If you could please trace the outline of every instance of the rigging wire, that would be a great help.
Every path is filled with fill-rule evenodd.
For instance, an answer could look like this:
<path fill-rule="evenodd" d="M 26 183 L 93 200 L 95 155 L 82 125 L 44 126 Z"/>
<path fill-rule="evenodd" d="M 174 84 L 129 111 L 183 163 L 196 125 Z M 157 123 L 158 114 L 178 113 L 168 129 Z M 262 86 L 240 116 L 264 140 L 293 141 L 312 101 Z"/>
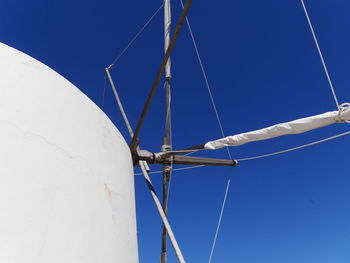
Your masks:
<path fill-rule="evenodd" d="M 214 238 L 214 242 L 213 242 L 215 245 L 219 231 L 224 210 L 227 197 L 227 195 L 229 190 L 230 184 L 230 180 L 228 180 L 228 184 L 227 184 L 225 193 L 222 206 L 221 209 L 218 223 Z M 215 247 L 216 246 L 212 246 L 210 254 L 209 261 L 207 262 L 211 262 L 213 254 Z"/>
<path fill-rule="evenodd" d="M 188 18 L 186 15 L 186 21 L 189 31 L 194 47 L 197 57 L 205 82 L 211 101 L 213 108 L 215 112 L 216 118 L 218 122 L 223 138 L 225 135 L 220 117 L 219 116 L 218 112 L 212 93 L 207 76 L 202 61 L 194 35 Z M 228 155 L 232 161 L 232 159 L 231 154 L 229 148 L 227 148 L 227 151 Z M 183 9 L 184 7 L 184 5 L 182 0 L 180 0 L 180 2 Z"/>
<path fill-rule="evenodd" d="M 203 75 L 208 92 L 215 112 L 216 118 L 220 128 L 222 136 L 225 137 L 225 134 L 223 128 L 214 99 L 211 90 L 207 76 L 202 61 L 193 33 L 188 17 L 186 15 L 186 21 L 189 31 L 194 47 L 200 67 Z M 214 252 L 215 247 L 218 234 L 220 229 L 222 216 L 226 205 L 226 198 L 229 190 L 231 179 L 229 178 L 227 182 L 226 188 L 225 195 L 221 208 L 220 216 L 217 224 L 216 233 L 213 242 L 210 254 L 209 260 L 208 262 L 210 263 Z M 230 150 L 227 146 L 226 148 L 227 152 L 230 159 L 232 160 L 232 156 L 231 155 Z M 179 0 L 183 9 L 184 7 L 183 0 Z"/>
<path fill-rule="evenodd" d="M 268 154 L 257 156 L 245 158 L 237 159 L 237 161 L 245 161 L 263 158 L 277 155 L 289 152 L 300 149 L 304 148 L 318 144 L 338 138 L 350 134 L 350 131 L 349 131 L 333 136 L 320 140 L 310 143 L 296 147 L 280 151 Z"/>
<path fill-rule="evenodd" d="M 222 203 L 220 215 L 218 221 L 214 238 L 208 262 L 209 263 L 211 262 L 212 258 L 215 248 L 218 234 L 220 230 L 221 222 L 224 210 L 226 206 L 226 203 L 227 195 L 229 191 L 231 179 L 229 178 L 227 182 L 224 198 Z"/>
<path fill-rule="evenodd" d="M 338 109 L 340 109 L 340 107 L 335 91 L 332 81 L 330 76 L 321 50 L 319 45 L 318 40 L 315 33 L 312 23 L 309 16 L 308 12 L 304 3 L 304 0 L 301 0 L 301 1 L 304 11 L 306 17 L 312 34 L 314 40 L 320 57 L 324 70 L 328 80 L 329 85 L 331 90 L 336 104 Z"/>
<path fill-rule="evenodd" d="M 172 136 L 172 126 L 171 109 L 171 92 L 169 95 L 169 102 L 166 119 L 169 121 L 170 131 L 170 144 L 172 148 L 173 143 Z M 173 163 L 173 158 L 171 158 L 170 167 L 170 172 L 169 176 L 168 189 L 167 194 L 169 200 L 170 188 L 172 179 Z M 164 84 L 164 90 L 166 86 L 166 81 Z M 171 150 L 173 149 L 169 149 Z"/>
<path fill-rule="evenodd" d="M 172 130 L 171 107 L 171 91 L 170 78 L 166 77 L 166 82 L 165 80 L 163 89 L 164 89 L 166 93 L 166 103 L 167 107 L 166 110 L 165 133 L 165 137 L 163 142 L 162 151 L 165 144 L 169 144 L 169 149 L 172 150 Z M 173 157 L 171 157 L 170 165 L 163 165 L 163 208 L 167 218 L 169 214 L 168 210 L 169 200 L 170 189 L 172 180 Z M 161 256 L 161 262 L 166 261 L 167 245 L 167 232 L 163 224 L 162 235 L 162 243 L 161 247 L 162 251 Z M 168 172 L 164 169 L 169 169 Z M 166 194 L 165 191 L 165 186 L 166 188 Z M 170 72 L 170 66 L 169 69 Z"/>
<path fill-rule="evenodd" d="M 113 61 L 109 67 L 110 68 L 112 68 L 115 64 L 125 53 L 133 43 L 140 35 L 146 28 L 150 23 L 163 7 L 164 5 L 164 1 L 161 5 L 154 13 L 146 22 L 136 34 L 129 42 L 125 47 Z"/>
<path fill-rule="evenodd" d="M 168 114 L 169 112 L 169 116 L 166 117 L 169 118 L 170 130 L 170 142 L 171 148 L 173 144 L 172 135 L 172 125 L 171 112 L 171 108 L 170 104 L 171 100 L 171 94 L 170 96 L 169 109 Z M 170 169 L 169 180 L 168 187 L 168 191 L 167 196 L 168 194 L 168 200 L 169 198 L 170 190 L 172 178 L 173 164 L 173 157 L 171 158 Z"/>
<path fill-rule="evenodd" d="M 205 167 L 205 165 L 195 165 L 197 166 L 192 166 L 180 168 L 173 169 L 172 171 L 180 171 L 192 169 L 203 167 Z M 151 172 L 148 172 L 148 174 L 160 174 L 164 172 L 162 171 L 155 171 Z M 144 173 L 134 173 L 134 175 L 141 175 Z"/>
<path fill-rule="evenodd" d="M 191 150 L 191 151 L 185 154 L 182 155 L 185 156 L 191 155 L 199 151 L 200 150 L 194 150 L 196 151 Z"/>

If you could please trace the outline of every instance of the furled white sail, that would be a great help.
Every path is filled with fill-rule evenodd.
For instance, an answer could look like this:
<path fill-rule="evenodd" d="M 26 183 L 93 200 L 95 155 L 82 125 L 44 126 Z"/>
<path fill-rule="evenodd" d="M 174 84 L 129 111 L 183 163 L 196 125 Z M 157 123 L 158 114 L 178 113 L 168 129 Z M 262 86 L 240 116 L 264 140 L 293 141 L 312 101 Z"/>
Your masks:
<path fill-rule="evenodd" d="M 218 149 L 227 146 L 239 146 L 251 142 L 269 139 L 285 135 L 302 133 L 336 123 L 340 122 L 344 122 L 350 120 L 350 111 L 349 104 L 344 104 L 339 111 L 326 112 L 322 114 L 295 120 L 290 122 L 282 123 L 265 128 L 249 132 L 239 134 L 212 141 L 207 142 L 204 147 L 206 149 Z"/>

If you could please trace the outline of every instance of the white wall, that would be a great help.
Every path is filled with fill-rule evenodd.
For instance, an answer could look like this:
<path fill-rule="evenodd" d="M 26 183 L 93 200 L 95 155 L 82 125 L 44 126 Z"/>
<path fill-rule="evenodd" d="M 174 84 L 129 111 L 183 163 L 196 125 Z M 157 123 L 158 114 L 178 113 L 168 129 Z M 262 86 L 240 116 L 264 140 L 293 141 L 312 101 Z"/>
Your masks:
<path fill-rule="evenodd" d="M 135 211 L 133 169 L 129 149 L 122 136 L 105 114 L 91 101 L 74 86 L 60 75 L 36 60 L 4 44 L 0 44 L 0 262 L 13 263 L 138 263 Z"/>

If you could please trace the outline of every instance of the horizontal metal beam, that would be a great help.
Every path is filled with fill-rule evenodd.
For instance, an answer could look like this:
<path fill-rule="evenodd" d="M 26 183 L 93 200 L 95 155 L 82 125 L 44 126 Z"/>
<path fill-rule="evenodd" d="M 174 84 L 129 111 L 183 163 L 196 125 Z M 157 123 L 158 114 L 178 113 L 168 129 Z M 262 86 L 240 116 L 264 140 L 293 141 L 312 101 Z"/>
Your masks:
<path fill-rule="evenodd" d="M 140 150 L 135 158 L 137 162 L 139 160 L 145 161 L 149 164 L 167 164 L 174 163 L 172 164 L 191 165 L 197 165 L 220 166 L 237 166 L 238 161 L 234 160 L 218 159 L 214 158 L 209 158 L 190 156 L 183 156 L 179 155 L 175 156 L 168 156 L 161 153 L 154 153 L 144 150 Z"/>
<path fill-rule="evenodd" d="M 192 165 L 199 165 L 218 166 L 235 166 L 239 163 L 235 160 L 216 159 L 210 158 L 197 157 L 183 156 L 174 156 L 172 162 L 174 163 L 172 164 Z"/>

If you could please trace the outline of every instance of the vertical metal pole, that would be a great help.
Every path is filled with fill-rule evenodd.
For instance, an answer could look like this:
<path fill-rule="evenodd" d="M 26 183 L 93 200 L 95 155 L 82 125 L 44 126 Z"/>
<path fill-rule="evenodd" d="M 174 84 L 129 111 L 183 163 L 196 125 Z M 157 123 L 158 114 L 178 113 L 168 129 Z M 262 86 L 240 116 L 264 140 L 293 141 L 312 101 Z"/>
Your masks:
<path fill-rule="evenodd" d="M 170 109 L 171 91 L 170 87 L 171 73 L 171 62 L 170 56 L 165 67 L 166 86 L 166 106 L 165 113 L 166 111 L 165 135 L 163 139 L 162 151 L 171 151 L 171 113 Z M 170 40 L 171 16 L 170 0 L 164 0 L 164 52 L 166 52 L 169 46 Z M 171 165 L 165 163 L 163 166 L 163 208 L 165 215 L 167 215 L 168 195 L 168 190 L 171 173 Z M 160 263 L 167 263 L 167 231 L 163 223 L 162 233 L 161 250 L 161 254 Z"/>
<path fill-rule="evenodd" d="M 172 168 L 170 164 L 164 164 L 163 167 L 163 209 L 166 215 L 167 215 L 168 196 L 168 190 L 171 173 Z M 169 108 L 166 112 L 167 119 L 166 122 L 165 136 L 163 140 L 162 151 L 171 151 L 170 125 L 170 110 Z M 162 246 L 161 263 L 166 263 L 167 239 L 167 232 L 165 227 L 163 224 L 162 237 Z M 168 78 L 166 84 L 166 89 L 167 97 L 169 96 L 170 90 L 170 84 L 168 80 Z M 170 101 L 166 101 L 168 102 L 166 104 L 170 106 Z"/>

